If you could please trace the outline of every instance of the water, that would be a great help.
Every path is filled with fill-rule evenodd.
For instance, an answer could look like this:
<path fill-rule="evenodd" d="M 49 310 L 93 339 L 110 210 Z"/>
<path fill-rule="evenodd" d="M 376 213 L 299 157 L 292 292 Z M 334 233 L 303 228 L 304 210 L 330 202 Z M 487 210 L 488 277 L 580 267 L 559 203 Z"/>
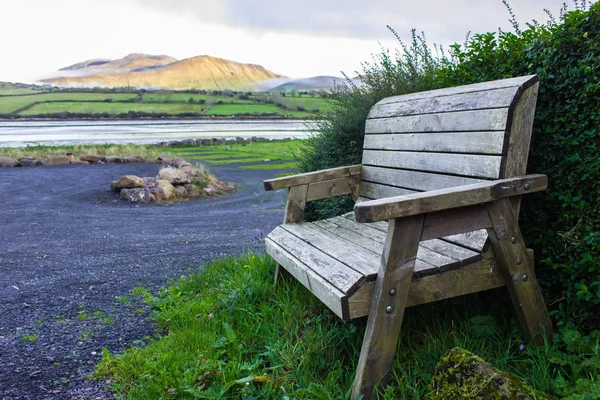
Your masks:
<path fill-rule="evenodd" d="M 168 121 L 15 121 L 0 121 L 0 147 L 24 147 L 28 145 L 59 145 L 82 144 L 97 144 L 112 143 L 116 144 L 133 143 L 137 144 L 196 138 L 226 138 L 241 137 L 248 138 L 254 136 L 274 139 L 291 138 L 305 139 L 312 132 L 304 121 L 266 120 L 249 121 L 245 120 L 221 120 L 217 121 L 207 120 L 192 121 L 182 120 L 170 120 Z"/>

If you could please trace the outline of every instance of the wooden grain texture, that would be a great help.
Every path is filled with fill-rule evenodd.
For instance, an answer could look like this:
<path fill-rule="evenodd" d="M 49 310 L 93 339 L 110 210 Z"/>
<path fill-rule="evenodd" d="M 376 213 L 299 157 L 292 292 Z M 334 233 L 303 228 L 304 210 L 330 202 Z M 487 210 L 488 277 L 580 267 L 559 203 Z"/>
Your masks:
<path fill-rule="evenodd" d="M 425 240 L 443 237 L 451 235 L 470 232 L 490 227 L 491 225 L 487 211 L 484 206 L 477 205 L 475 206 L 463 207 L 428 213 L 425 217 L 425 221 L 421 240 Z M 476 250 L 481 250 L 481 247 Z"/>
<path fill-rule="evenodd" d="M 300 222 L 304 220 L 304 212 L 307 200 L 308 190 L 308 184 L 290 187 L 286 202 L 286 206 L 284 219 L 284 223 L 293 223 Z"/>
<path fill-rule="evenodd" d="M 352 197 L 353 197 L 355 201 L 357 200 L 359 196 L 361 180 L 361 176 L 359 175 L 352 175 L 345 178 L 347 183 L 350 188 Z"/>
<path fill-rule="evenodd" d="M 448 96 L 458 94 L 500 89 L 503 88 L 513 87 L 515 91 L 524 86 L 528 86 L 540 80 L 535 74 L 527 76 L 511 78 L 453 87 L 433 90 L 390 97 L 384 99 L 377 103 L 377 105 L 420 99 L 429 99 L 437 97 Z"/>
<path fill-rule="evenodd" d="M 362 181 L 360 186 L 359 195 L 363 198 L 371 200 L 372 199 L 376 199 L 400 196 L 414 193 L 417 191 L 408 189 L 401 188 L 394 186 L 382 185 L 382 184 L 365 181 Z"/>
<path fill-rule="evenodd" d="M 407 303 L 407 307 L 413 306 L 492 289 L 504 286 L 504 282 L 496 261 L 497 260 L 482 260 L 464 267 L 435 275 L 431 275 L 418 279 L 413 279 L 409 291 Z M 367 316 L 370 310 L 375 286 L 375 282 L 367 282 L 348 299 L 349 318 L 352 319 Z"/>
<path fill-rule="evenodd" d="M 525 338 L 539 345 L 544 345 L 543 332 L 550 339 L 553 332 L 552 324 L 548 315 L 545 303 L 535 275 L 532 259 L 528 256 L 526 247 L 516 220 L 510 199 L 503 199 L 486 206 L 493 225 L 488 231 L 492 245 L 512 301 L 522 331 Z"/>
<path fill-rule="evenodd" d="M 397 133 L 442 132 L 491 131 L 496 131 L 505 129 L 508 113 L 508 108 L 497 108 L 497 109 L 465 111 L 446 113 L 384 118 L 378 119 L 367 119 L 365 126 L 365 134 Z"/>
<path fill-rule="evenodd" d="M 373 166 L 405 169 L 457 175 L 479 178 L 495 179 L 499 177 L 501 156 L 461 154 L 413 152 L 391 151 L 365 150 L 363 153 L 363 164 Z"/>
<path fill-rule="evenodd" d="M 297 237 L 281 228 L 280 226 L 270 233 L 267 237 L 271 243 L 276 244 L 291 254 L 299 261 L 300 265 L 308 266 L 313 271 L 321 277 L 331 287 L 344 294 L 351 290 L 354 286 L 360 283 L 364 278 L 363 274 L 356 271 L 329 255 L 309 245 L 305 242 Z M 276 259 L 281 264 L 285 266 L 288 271 L 292 272 L 287 265 Z"/>
<path fill-rule="evenodd" d="M 413 215 L 422 214 L 454 208 L 463 207 L 485 203 L 508 197 L 545 190 L 547 186 L 547 177 L 543 175 L 529 175 L 522 177 L 517 177 L 437 190 L 357 203 L 354 208 L 355 215 L 358 222 L 371 222 L 387 220 Z"/>
<path fill-rule="evenodd" d="M 456 153 L 473 153 L 477 154 L 502 155 L 505 131 L 489 131 L 487 132 L 466 132 L 434 133 L 408 133 L 386 134 L 375 134 L 365 135 L 364 144 L 364 149 L 377 150 L 392 150 L 415 151 Z"/>
<path fill-rule="evenodd" d="M 423 224 L 423 217 L 419 215 L 391 221 L 386 239 L 384 251 L 373 294 L 373 298 L 357 368 L 352 394 L 353 398 L 363 395 L 363 399 L 368 400 L 373 398 L 376 385 L 385 385 L 388 373 L 392 365 L 412 277 Z M 386 311 L 386 307 L 392 307 L 391 313 Z M 390 293 L 394 289 L 394 296 Z"/>
<path fill-rule="evenodd" d="M 529 150 L 533 125 L 537 96 L 539 88 L 539 83 L 536 84 L 525 90 L 514 109 L 510 132 L 509 133 L 507 154 L 505 160 L 501 173 L 502 177 L 509 177 L 522 175 L 526 173 Z M 516 197 L 511 200 L 515 214 L 518 217 L 520 211 L 521 197 Z"/>
<path fill-rule="evenodd" d="M 467 92 L 431 97 L 421 98 L 410 100 L 403 99 L 400 97 L 398 101 L 393 102 L 379 103 L 374 106 L 369 114 L 368 118 L 382 118 L 402 116 L 444 113 L 459 111 L 499 108 L 506 108 L 510 106 L 515 95 L 516 87 L 505 87 L 491 90 Z"/>
<path fill-rule="evenodd" d="M 289 250 L 284 248 L 267 238 L 265 241 L 266 250 L 270 256 L 312 293 L 341 319 L 349 319 L 343 312 L 341 300 L 345 294 L 338 290 L 307 265 L 302 262 L 293 254 Z"/>
<path fill-rule="evenodd" d="M 313 183 L 308 184 L 307 202 L 338 196 L 346 194 L 351 194 L 352 190 L 347 181 L 345 177 Z"/>
<path fill-rule="evenodd" d="M 279 178 L 263 181 L 265 190 L 273 190 L 301 185 L 350 176 L 360 174 L 360 165 L 353 165 L 317 171 Z"/>
<path fill-rule="evenodd" d="M 483 179 L 463 177 L 450 175 L 443 175 L 434 173 L 371 166 L 362 166 L 361 179 L 364 181 L 398 187 L 414 191 L 426 191 L 465 185 L 482 182 L 485 181 Z"/>

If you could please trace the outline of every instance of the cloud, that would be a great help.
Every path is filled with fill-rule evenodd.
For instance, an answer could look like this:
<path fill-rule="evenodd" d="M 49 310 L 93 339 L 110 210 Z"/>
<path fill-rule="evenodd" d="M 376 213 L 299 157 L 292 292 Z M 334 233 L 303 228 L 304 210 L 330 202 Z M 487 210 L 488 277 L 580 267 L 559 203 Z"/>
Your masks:
<path fill-rule="evenodd" d="M 501 0 L 484 0 L 480 1 L 464 0 L 445 1 L 441 0 L 430 0 L 426 2 L 413 2 L 393 0 L 279 0 L 130 0 L 146 6 L 152 6 L 168 12 L 190 15 L 203 22 L 261 31 L 273 31 L 295 33 L 314 36 L 340 37 L 383 40 L 391 37 L 385 25 L 390 25 L 399 31 L 403 37 L 413 28 L 424 30 L 431 39 L 448 43 L 462 40 L 467 31 L 479 32 L 494 31 L 499 27 L 510 28 L 508 21 L 510 16 Z M 534 17 L 543 18 L 543 9 L 547 7 L 557 11 L 563 0 L 522 0 L 512 6 L 519 19 L 524 23 Z"/>

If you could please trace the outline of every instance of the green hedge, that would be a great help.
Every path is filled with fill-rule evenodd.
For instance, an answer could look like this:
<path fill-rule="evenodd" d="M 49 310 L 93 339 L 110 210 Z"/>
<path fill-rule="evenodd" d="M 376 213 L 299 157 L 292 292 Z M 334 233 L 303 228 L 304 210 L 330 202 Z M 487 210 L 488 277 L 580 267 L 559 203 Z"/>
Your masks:
<path fill-rule="evenodd" d="M 312 139 L 309 143 L 313 148 L 302 161 L 303 169 L 308 170 L 359 162 L 364 124 L 369 107 L 383 97 L 412 91 L 453 86 L 536 73 L 541 78 L 528 172 L 548 174 L 550 185 L 546 192 L 525 197 L 521 218 L 521 226 L 527 242 L 536 252 L 537 269 L 547 302 L 559 326 L 569 320 L 578 322 L 588 328 L 600 326 L 600 198 L 600 2 L 588 8 L 565 13 L 559 22 L 551 21 L 546 25 L 528 24 L 528 29 L 520 31 L 516 25 L 515 33 L 506 32 L 477 34 L 465 44 L 451 46 L 451 57 L 432 57 L 419 37 L 413 36 L 413 43 L 393 62 L 385 52 L 372 64 L 365 67 L 365 87 L 358 89 L 337 89 L 333 96 L 339 99 L 338 107 L 321 129 L 325 137 Z M 337 146 L 335 150 L 323 148 L 326 145 Z"/>

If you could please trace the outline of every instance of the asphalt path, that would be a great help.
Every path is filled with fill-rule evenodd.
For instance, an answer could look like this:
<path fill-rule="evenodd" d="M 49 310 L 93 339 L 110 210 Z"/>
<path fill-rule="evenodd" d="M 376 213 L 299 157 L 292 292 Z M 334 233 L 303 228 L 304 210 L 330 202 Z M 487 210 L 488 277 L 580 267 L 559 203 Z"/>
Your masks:
<path fill-rule="evenodd" d="M 109 397 L 100 383 L 85 379 L 100 359 L 103 346 L 114 353 L 143 342 L 156 333 L 145 308 L 136 304 L 130 293 L 132 289 L 140 286 L 152 292 L 214 258 L 262 250 L 260 238 L 280 223 L 283 217 L 283 192 L 264 192 L 261 182 L 283 171 L 279 170 L 251 171 L 229 166 L 214 166 L 209 169 L 219 178 L 235 184 L 236 190 L 222 197 L 196 199 L 170 205 L 134 205 L 121 200 L 109 190 L 110 182 L 126 174 L 153 176 L 157 174 L 158 163 L 138 164 L 79 165 L 27 168 L 0 168 L 0 399 L 88 399 Z M 128 296 L 134 303 L 127 304 L 123 296 Z"/>

